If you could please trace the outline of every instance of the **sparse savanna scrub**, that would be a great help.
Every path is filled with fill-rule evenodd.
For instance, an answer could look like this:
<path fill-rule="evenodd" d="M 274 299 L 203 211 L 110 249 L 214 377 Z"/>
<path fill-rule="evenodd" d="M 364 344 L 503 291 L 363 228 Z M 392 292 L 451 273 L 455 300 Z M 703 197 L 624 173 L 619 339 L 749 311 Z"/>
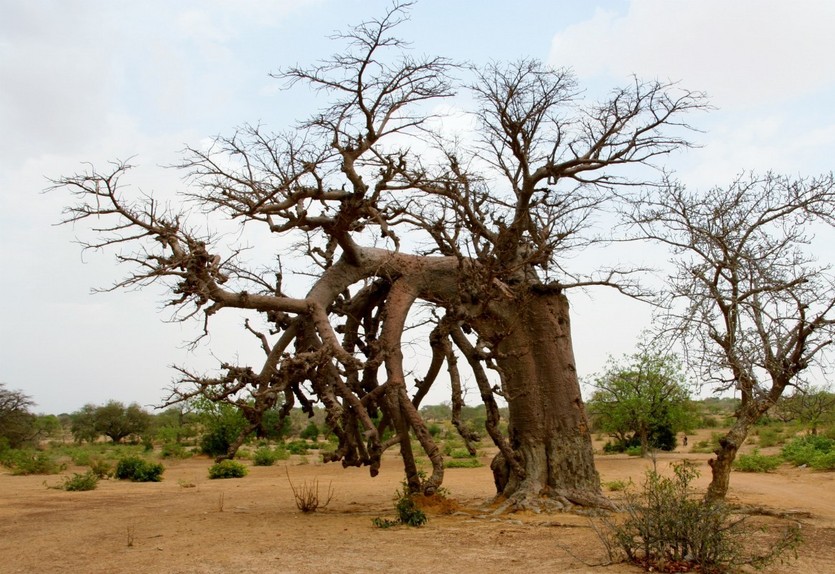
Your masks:
<path fill-rule="evenodd" d="M 649 571 L 678 572 L 694 571 L 716 573 L 732 572 L 745 565 L 761 568 L 785 557 L 801 544 L 800 527 L 792 521 L 767 533 L 768 542 L 756 549 L 751 542 L 754 533 L 760 534 L 766 529 L 753 527 L 742 517 L 733 515 L 731 508 L 722 501 L 704 501 L 694 491 L 690 483 L 700 475 L 694 463 L 685 460 L 672 465 L 674 477 L 665 476 L 653 469 L 647 472 L 645 480 L 640 490 L 627 492 L 623 509 L 625 516 L 619 520 L 604 518 L 596 529 L 611 562 L 623 560 L 637 564 Z"/>
<path fill-rule="evenodd" d="M 10 470 L 13 475 L 26 475 L 41 474 L 46 475 L 59 473 L 66 468 L 66 464 L 60 462 L 56 456 L 49 451 L 26 448 L 24 449 L 10 449 L 0 450 L 0 465 L 4 466 Z"/>
<path fill-rule="evenodd" d="M 781 454 L 786 461 L 796 466 L 809 466 L 818 470 L 835 470 L 835 440 L 822 435 L 807 435 L 793 439 L 782 447 Z"/>
<path fill-rule="evenodd" d="M 755 449 L 751 454 L 740 454 L 734 463 L 734 470 L 745 472 L 771 472 L 780 466 L 783 462 L 782 457 L 775 455 L 764 455 L 760 454 L 759 449 Z"/>

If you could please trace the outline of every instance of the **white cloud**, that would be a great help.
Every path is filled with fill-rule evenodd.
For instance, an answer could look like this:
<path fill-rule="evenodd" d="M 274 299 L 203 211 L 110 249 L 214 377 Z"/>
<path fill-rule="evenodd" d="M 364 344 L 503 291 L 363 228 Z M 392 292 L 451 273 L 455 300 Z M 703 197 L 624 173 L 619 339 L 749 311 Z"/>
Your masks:
<path fill-rule="evenodd" d="M 831 29 L 835 16 L 835 3 L 825 0 L 803 0 L 794 2 L 753 0 L 702 0 L 698 1 L 632 0 L 625 15 L 599 9 L 591 19 L 566 28 L 554 37 L 550 58 L 551 64 L 572 66 L 581 77 L 607 74 L 621 77 L 633 74 L 647 78 L 681 80 L 686 88 L 707 91 L 714 104 L 722 108 L 748 106 L 781 101 L 835 83 L 835 36 Z"/>

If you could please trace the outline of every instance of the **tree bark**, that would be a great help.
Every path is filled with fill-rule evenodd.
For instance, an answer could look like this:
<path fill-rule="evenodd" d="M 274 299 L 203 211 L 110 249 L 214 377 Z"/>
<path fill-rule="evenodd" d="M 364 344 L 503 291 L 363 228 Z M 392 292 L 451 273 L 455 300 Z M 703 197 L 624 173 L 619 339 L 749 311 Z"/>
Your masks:
<path fill-rule="evenodd" d="M 505 396 L 509 407 L 509 429 L 511 446 L 523 472 L 512 472 L 500 457 L 492 466 L 500 493 L 508 498 L 508 504 L 519 508 L 534 506 L 566 507 L 572 504 L 600 506 L 612 506 L 601 494 L 599 476 L 594 465 L 591 436 L 577 377 L 571 338 L 568 301 L 564 294 L 553 292 L 528 292 L 524 296 L 501 306 L 500 319 L 493 328 L 501 329 L 497 363 L 503 375 Z"/>
<path fill-rule="evenodd" d="M 708 461 L 712 474 L 712 479 L 705 494 L 705 500 L 710 502 L 723 500 L 727 495 L 733 463 L 740 448 L 746 439 L 751 428 L 768 409 L 769 401 L 751 401 L 741 407 L 736 421 L 727 434 L 720 439 L 720 446 L 715 450 L 716 458 Z"/>
<path fill-rule="evenodd" d="M 715 450 L 716 458 L 708 461 L 712 475 L 712 479 L 705 496 L 705 500 L 710 502 L 723 500 L 727 494 L 733 462 L 739 450 L 747 436 L 750 424 L 740 417 L 725 436 L 720 439 L 720 446 Z"/>

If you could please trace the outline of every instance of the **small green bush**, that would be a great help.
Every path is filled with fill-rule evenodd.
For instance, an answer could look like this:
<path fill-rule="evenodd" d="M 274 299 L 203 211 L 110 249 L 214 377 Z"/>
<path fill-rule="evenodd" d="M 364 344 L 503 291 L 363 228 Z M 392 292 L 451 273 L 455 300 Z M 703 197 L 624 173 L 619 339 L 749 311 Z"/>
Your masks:
<path fill-rule="evenodd" d="M 783 461 L 780 456 L 773 456 L 761 455 L 757 448 L 750 454 L 742 454 L 733 462 L 733 469 L 742 472 L 771 472 L 781 465 Z"/>
<path fill-rule="evenodd" d="M 160 456 L 164 458 L 184 459 L 189 458 L 193 455 L 192 451 L 188 449 L 180 443 L 174 442 L 167 442 L 162 445 Z"/>
<path fill-rule="evenodd" d="M 256 466 L 272 466 L 278 459 L 278 453 L 274 450 L 267 447 L 262 447 L 255 451 L 252 457 L 253 464 Z"/>
<path fill-rule="evenodd" d="M 299 455 L 303 455 L 308 454 L 309 449 L 306 441 L 302 440 L 297 440 L 289 442 L 286 446 L 286 450 L 291 454 Z"/>
<path fill-rule="evenodd" d="M 629 456 L 641 456 L 642 452 L 641 447 L 639 446 L 633 446 L 626 448 L 624 452 Z"/>
<path fill-rule="evenodd" d="M 609 491 L 615 492 L 624 491 L 632 484 L 631 480 L 628 481 L 618 480 L 607 482 L 603 484 Z"/>
<path fill-rule="evenodd" d="M 819 435 L 808 435 L 796 438 L 784 445 L 781 452 L 784 459 L 796 466 L 806 465 L 813 466 L 814 462 L 819 456 L 824 455 L 835 450 L 835 440 Z"/>
<path fill-rule="evenodd" d="M 782 427 L 775 428 L 761 428 L 758 433 L 759 439 L 759 446 L 764 448 L 784 444 L 785 440 Z"/>
<path fill-rule="evenodd" d="M 472 456 L 469 451 L 465 448 L 457 448 L 450 451 L 449 456 L 455 459 L 466 459 Z"/>
<path fill-rule="evenodd" d="M 396 502 L 395 509 L 400 523 L 413 527 L 419 527 L 423 525 L 427 522 L 427 516 L 415 503 L 413 498 L 407 494 L 403 494 Z"/>
<path fill-rule="evenodd" d="M 67 491 L 85 491 L 94 490 L 97 486 L 99 478 L 93 471 L 89 471 L 83 474 L 74 473 L 72 477 L 65 477 L 63 483 L 60 488 Z"/>
<path fill-rule="evenodd" d="M 444 459 L 444 468 L 477 468 L 482 466 L 481 462 L 477 458 L 471 457 L 470 458 L 456 459 Z"/>
<path fill-rule="evenodd" d="M 248 472 L 247 466 L 237 461 L 227 459 L 212 465 L 209 469 L 209 479 L 216 479 L 239 478 L 246 476 Z"/>
<path fill-rule="evenodd" d="M 830 471 L 835 471 L 835 450 L 831 450 L 831 451 L 817 455 L 810 464 L 811 467 L 817 470 Z"/>
<path fill-rule="evenodd" d="M 9 468 L 13 475 L 45 475 L 56 474 L 66 468 L 66 465 L 59 463 L 49 452 L 26 449 L 19 450 L 15 449 L 9 449 L 4 452 L 0 463 Z"/>
<path fill-rule="evenodd" d="M 164 466 L 160 463 L 154 463 L 137 456 L 131 456 L 120 459 L 117 464 L 116 469 L 114 474 L 117 479 L 124 480 L 130 480 L 136 482 L 159 482 L 164 471 Z"/>
<path fill-rule="evenodd" d="M 314 441 L 318 440 L 320 430 L 314 421 L 310 421 L 306 427 L 306 428 L 301 431 L 299 435 L 300 439 L 306 439 Z"/>
<path fill-rule="evenodd" d="M 113 467 L 110 463 L 103 459 L 95 457 L 91 457 L 88 464 L 90 468 L 90 472 L 94 474 L 99 479 L 108 478 L 113 475 L 114 471 Z"/>

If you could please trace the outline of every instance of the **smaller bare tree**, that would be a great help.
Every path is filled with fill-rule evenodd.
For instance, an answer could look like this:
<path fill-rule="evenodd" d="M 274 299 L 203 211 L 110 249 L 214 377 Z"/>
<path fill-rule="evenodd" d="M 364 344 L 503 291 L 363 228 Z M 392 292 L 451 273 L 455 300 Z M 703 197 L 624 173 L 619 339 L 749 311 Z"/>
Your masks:
<path fill-rule="evenodd" d="M 824 232 L 835 224 L 835 181 L 831 174 L 815 179 L 792 179 L 769 173 L 761 177 L 750 175 L 738 178 L 726 188 L 714 188 L 706 194 L 695 194 L 672 182 L 659 194 L 648 195 L 633 203 L 629 218 L 642 237 L 658 241 L 673 248 L 675 272 L 669 279 L 670 290 L 662 328 L 681 337 L 688 363 L 700 373 L 702 379 L 721 391 L 733 389 L 741 398 L 731 430 L 721 439 L 716 458 L 711 460 L 712 478 L 706 497 L 710 501 L 724 498 L 728 490 L 731 465 L 752 426 L 777 402 L 787 388 L 806 385 L 805 375 L 813 364 L 825 368 L 824 353 L 835 335 L 835 279 L 829 267 L 817 261 L 810 252 L 816 225 Z"/>

